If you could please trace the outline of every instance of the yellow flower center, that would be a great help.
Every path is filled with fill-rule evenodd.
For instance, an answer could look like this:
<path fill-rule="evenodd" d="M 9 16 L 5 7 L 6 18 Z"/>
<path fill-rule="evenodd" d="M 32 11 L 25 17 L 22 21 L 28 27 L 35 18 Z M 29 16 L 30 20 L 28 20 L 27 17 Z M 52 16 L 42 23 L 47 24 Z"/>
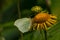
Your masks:
<path fill-rule="evenodd" d="M 47 21 L 50 17 L 50 15 L 46 13 L 38 13 L 34 18 L 34 22 L 41 23 L 43 23 Z"/>

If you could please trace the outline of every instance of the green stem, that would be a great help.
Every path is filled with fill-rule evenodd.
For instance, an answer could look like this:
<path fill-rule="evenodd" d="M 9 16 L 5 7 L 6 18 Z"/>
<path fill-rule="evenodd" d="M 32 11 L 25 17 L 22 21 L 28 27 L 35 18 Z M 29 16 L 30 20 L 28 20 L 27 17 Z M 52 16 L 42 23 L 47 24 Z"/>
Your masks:
<path fill-rule="evenodd" d="M 23 40 L 23 33 L 19 34 L 21 35 L 21 39 L 19 40 Z"/>
<path fill-rule="evenodd" d="M 45 0 L 47 11 L 48 9 L 49 14 L 51 14 L 51 7 L 50 9 L 51 5 L 49 5 L 48 0 Z"/>
<path fill-rule="evenodd" d="M 44 29 L 45 40 L 47 40 L 47 33 Z"/>
<path fill-rule="evenodd" d="M 17 6 L 18 8 L 18 13 L 20 19 L 21 17 L 20 6 L 20 0 L 18 0 Z"/>

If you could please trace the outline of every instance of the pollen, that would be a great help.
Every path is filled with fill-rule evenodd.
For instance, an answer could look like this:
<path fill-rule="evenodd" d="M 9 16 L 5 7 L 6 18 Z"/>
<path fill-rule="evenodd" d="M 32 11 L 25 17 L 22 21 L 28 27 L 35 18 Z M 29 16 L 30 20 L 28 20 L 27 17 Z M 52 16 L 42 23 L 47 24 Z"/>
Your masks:
<path fill-rule="evenodd" d="M 33 18 L 32 17 L 33 21 L 32 19 L 33 23 L 33 28 L 32 26 L 33 30 L 37 29 L 35 30 L 42 30 L 40 29 L 48 30 L 49 27 L 52 27 L 50 26 L 54 24 L 58 21 L 56 21 L 57 17 L 53 15 L 46 13 L 41 13 L 43 12 L 39 13 Z"/>

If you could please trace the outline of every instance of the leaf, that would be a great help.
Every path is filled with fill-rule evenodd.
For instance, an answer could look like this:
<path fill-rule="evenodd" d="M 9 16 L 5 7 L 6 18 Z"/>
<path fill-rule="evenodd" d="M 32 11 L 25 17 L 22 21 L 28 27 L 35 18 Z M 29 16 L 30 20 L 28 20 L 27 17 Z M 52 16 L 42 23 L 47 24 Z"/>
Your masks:
<path fill-rule="evenodd" d="M 52 2 L 51 6 L 51 10 L 53 14 L 57 16 L 58 20 L 60 20 L 60 0 L 51 0 L 51 4 Z"/>
<path fill-rule="evenodd" d="M 13 28 L 17 28 L 13 25 L 14 23 L 14 21 L 10 21 L 12 22 L 3 23 L 5 24 L 0 24 L 0 28 L 2 32 L 3 31 L 7 29 Z"/>
<path fill-rule="evenodd" d="M 58 23 L 57 24 L 52 27 L 54 28 L 51 28 L 48 32 L 48 40 L 59 40 L 60 38 L 59 39 L 60 31 L 60 22 Z"/>
<path fill-rule="evenodd" d="M 23 33 L 29 31 L 30 27 L 31 27 L 32 23 L 30 18 L 24 18 L 16 20 L 14 24 L 19 30 L 20 31 Z"/>
<path fill-rule="evenodd" d="M 17 40 L 19 38 L 20 34 L 19 30 L 16 28 L 13 28 L 5 30 L 1 33 L 1 35 L 5 40 Z"/>
<path fill-rule="evenodd" d="M 36 30 L 28 33 L 24 33 L 24 35 L 23 39 L 26 40 L 44 40 L 44 38 L 43 31 L 39 32 L 41 31 Z"/>

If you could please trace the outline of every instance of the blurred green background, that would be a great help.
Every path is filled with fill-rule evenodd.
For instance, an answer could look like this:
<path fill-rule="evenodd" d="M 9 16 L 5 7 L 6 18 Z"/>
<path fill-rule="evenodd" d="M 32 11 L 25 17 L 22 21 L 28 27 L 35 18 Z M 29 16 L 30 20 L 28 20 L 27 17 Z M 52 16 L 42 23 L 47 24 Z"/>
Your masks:
<path fill-rule="evenodd" d="M 20 32 L 17 28 L 17 27 L 14 26 L 15 19 L 16 20 L 19 18 L 30 17 L 35 15 L 31 12 L 30 8 L 31 10 L 31 6 L 32 7 L 36 5 L 40 6 L 44 9 L 48 10 L 50 12 L 51 9 L 51 13 L 57 16 L 57 23 L 54 25 L 53 26 L 50 30 L 47 31 L 47 36 L 48 40 L 60 40 L 60 0 L 48 0 L 47 2 L 50 2 L 51 1 L 51 5 L 49 5 L 46 3 L 46 0 L 0 0 L 0 40 L 45 40 L 43 30 L 42 32 L 38 31 L 34 31 L 25 33 L 24 34 Z M 50 11 L 49 9 L 50 7 Z"/>

